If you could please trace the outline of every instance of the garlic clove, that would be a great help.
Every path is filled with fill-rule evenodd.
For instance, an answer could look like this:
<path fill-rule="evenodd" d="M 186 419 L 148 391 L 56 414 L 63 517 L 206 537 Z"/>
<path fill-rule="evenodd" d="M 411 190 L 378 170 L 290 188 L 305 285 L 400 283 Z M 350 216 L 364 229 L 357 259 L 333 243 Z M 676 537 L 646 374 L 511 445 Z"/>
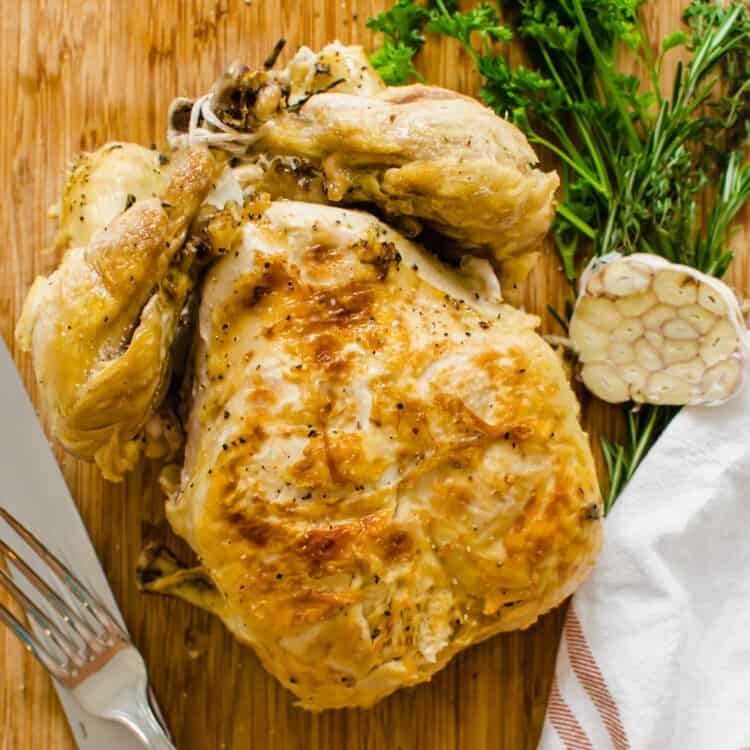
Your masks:
<path fill-rule="evenodd" d="M 708 332 L 717 321 L 717 316 L 698 304 L 684 306 L 678 309 L 678 317 L 686 321 L 702 335 Z"/>
<path fill-rule="evenodd" d="M 586 288 L 589 295 L 594 296 L 599 296 L 604 293 L 602 277 L 599 275 L 595 275 L 597 276 L 592 276 Z"/>
<path fill-rule="evenodd" d="M 641 268 L 638 264 L 625 261 L 615 261 L 605 266 L 603 281 L 604 291 L 608 294 L 619 297 L 645 291 L 649 287 L 651 280 L 648 270 Z"/>
<path fill-rule="evenodd" d="M 645 326 L 649 329 L 656 331 L 660 331 L 665 323 L 676 317 L 676 312 L 674 307 L 663 304 L 659 304 L 647 312 L 642 319 Z"/>
<path fill-rule="evenodd" d="M 592 361 L 605 358 L 609 340 L 607 332 L 600 330 L 580 316 L 577 320 L 573 320 L 570 327 L 570 334 L 577 342 L 577 350 L 579 355 L 583 361 Z"/>
<path fill-rule="evenodd" d="M 658 303 L 658 299 L 652 291 L 646 291 L 646 292 L 629 295 L 617 299 L 614 304 L 622 316 L 626 317 L 640 317 Z"/>
<path fill-rule="evenodd" d="M 700 357 L 696 357 L 690 360 L 672 364 L 663 371 L 668 374 L 673 375 L 684 380 L 692 385 L 700 383 L 705 373 L 705 365 Z"/>
<path fill-rule="evenodd" d="M 623 318 L 613 302 L 606 298 L 600 297 L 586 297 L 580 302 L 584 308 L 584 316 L 589 319 L 597 319 L 597 328 L 607 331 L 611 331 L 618 327 L 622 322 Z"/>
<path fill-rule="evenodd" d="M 736 390 L 741 374 L 740 362 L 735 358 L 731 358 L 718 363 L 706 371 L 702 381 L 702 389 L 709 401 L 721 402 L 725 400 Z"/>
<path fill-rule="evenodd" d="M 633 346 L 626 342 L 613 340 L 609 346 L 608 352 L 610 361 L 616 364 L 624 365 L 633 363 L 635 359 L 635 355 Z"/>
<path fill-rule="evenodd" d="M 620 403 L 629 400 L 629 388 L 624 379 L 620 377 L 616 368 L 606 363 L 596 362 L 585 364 L 582 371 L 582 378 L 586 386 L 593 394 L 610 403 Z"/>
<path fill-rule="evenodd" d="M 636 362 L 641 366 L 650 371 L 655 371 L 663 368 L 663 361 L 657 349 L 650 344 L 647 340 L 642 339 L 635 343 L 634 349 L 636 357 Z"/>
<path fill-rule="evenodd" d="M 620 368 L 620 374 L 623 380 L 633 389 L 640 389 L 645 384 L 649 374 L 648 370 L 636 364 L 626 364 Z"/>
<path fill-rule="evenodd" d="M 710 366 L 717 363 L 732 353 L 737 347 L 738 342 L 736 332 L 734 327 L 728 320 L 722 320 L 717 323 L 706 335 L 700 349 L 701 358 Z"/>
<path fill-rule="evenodd" d="M 650 330 L 646 330 L 643 337 L 651 346 L 659 350 L 663 347 L 664 341 L 664 336 L 660 333 L 656 331 Z"/>
<path fill-rule="evenodd" d="M 696 340 L 666 339 L 662 348 L 661 353 L 664 363 L 668 365 L 691 360 L 698 356 L 698 344 Z"/>
<path fill-rule="evenodd" d="M 680 319 L 674 319 L 665 323 L 662 330 L 665 336 L 673 339 L 695 341 L 699 336 L 698 331 L 691 326 L 687 321 Z"/>
<path fill-rule="evenodd" d="M 725 301 L 722 297 L 712 285 L 705 283 L 701 283 L 699 288 L 698 299 L 700 306 L 717 316 L 723 316 L 727 314 L 727 306 Z"/>
<path fill-rule="evenodd" d="M 696 303 L 698 290 L 696 281 L 686 273 L 676 270 L 666 269 L 656 272 L 653 281 L 653 289 L 660 302 L 675 307 Z"/>
<path fill-rule="evenodd" d="M 642 322 L 636 318 L 629 318 L 624 320 L 620 325 L 611 332 L 612 339 L 616 341 L 630 342 L 634 342 L 642 336 L 644 329 Z"/>
<path fill-rule="evenodd" d="M 653 373 L 649 379 L 646 391 L 648 403 L 659 405 L 681 405 L 689 402 L 692 394 L 693 386 L 685 380 L 671 373 L 664 371 Z"/>

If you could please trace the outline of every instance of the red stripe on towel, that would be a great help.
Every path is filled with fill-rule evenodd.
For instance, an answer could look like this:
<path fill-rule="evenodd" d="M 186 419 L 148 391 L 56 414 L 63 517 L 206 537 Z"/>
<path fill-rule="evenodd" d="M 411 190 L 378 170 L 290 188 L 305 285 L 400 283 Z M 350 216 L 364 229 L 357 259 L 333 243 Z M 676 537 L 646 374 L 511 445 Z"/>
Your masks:
<path fill-rule="evenodd" d="M 567 645 L 569 659 L 574 672 L 599 713 L 616 750 L 630 750 L 630 744 L 623 726 L 617 705 L 595 660 L 586 639 L 572 603 L 568 611 L 564 635 Z"/>
<path fill-rule="evenodd" d="M 553 727 L 567 750 L 593 750 L 590 740 L 560 693 L 556 678 L 551 689 L 547 710 L 548 716 Z"/>

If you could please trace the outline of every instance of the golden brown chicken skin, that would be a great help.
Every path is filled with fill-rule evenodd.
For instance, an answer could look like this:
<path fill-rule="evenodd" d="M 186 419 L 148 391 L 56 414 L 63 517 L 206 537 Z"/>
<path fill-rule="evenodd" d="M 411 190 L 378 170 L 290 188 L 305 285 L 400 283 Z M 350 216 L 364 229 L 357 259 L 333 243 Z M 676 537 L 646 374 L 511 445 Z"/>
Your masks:
<path fill-rule="evenodd" d="M 194 284 L 195 247 L 184 245 L 187 229 L 215 180 L 216 164 L 206 149 L 192 149 L 177 153 L 166 167 L 136 165 L 128 190 L 159 190 L 158 196 L 138 198 L 133 194 L 119 210 L 109 195 L 103 197 L 90 187 L 94 208 L 87 208 L 81 197 L 90 181 L 99 178 L 98 163 L 105 170 L 111 166 L 104 153 L 78 162 L 66 189 L 59 244 L 78 241 L 87 243 L 68 248 L 60 266 L 50 277 L 38 277 L 31 289 L 16 331 L 21 346 L 32 353 L 38 383 L 50 417 L 52 433 L 68 450 L 83 458 L 95 460 L 106 479 L 117 480 L 133 467 L 142 451 L 146 427 L 158 408 L 168 378 L 170 350 L 181 311 Z M 123 173 L 115 163 L 112 178 L 114 183 Z M 144 158 L 138 147 L 128 147 Z"/>
<path fill-rule="evenodd" d="M 253 71 L 236 65 L 218 81 L 203 107 L 227 126 L 224 133 L 197 117 L 204 127 L 192 130 L 183 116 L 184 129 L 172 128 L 174 142 L 190 142 L 194 137 L 231 149 L 234 153 L 290 167 L 302 176 L 296 183 L 280 180 L 276 170 L 266 179 L 261 171 L 257 177 L 261 189 L 279 197 L 324 200 L 336 204 L 373 204 L 390 218 L 403 217 L 424 223 L 470 250 L 480 250 L 496 259 L 512 277 L 530 266 L 529 255 L 537 251 L 555 213 L 554 194 L 560 182 L 556 173 L 539 170 L 537 156 L 522 132 L 474 99 L 446 89 L 421 85 L 385 88 L 357 47 L 327 46 L 319 56 L 329 60 L 326 74 L 308 79 L 304 97 L 294 73 L 308 66 L 315 56 L 308 50 L 301 51 L 287 70 L 271 73 Z M 361 65 L 331 69 L 330 58 L 359 60 Z M 360 77 L 351 79 L 349 67 Z M 305 188 L 312 198 L 304 198 Z"/>
<path fill-rule="evenodd" d="M 577 421 L 578 407 L 557 356 L 535 332 L 536 318 L 484 297 L 457 274 L 367 214 L 323 206 L 278 201 L 243 222 L 221 261 L 208 274 L 201 303 L 193 403 L 181 487 L 168 502 L 170 524 L 193 546 L 219 593 L 210 604 L 239 638 L 253 646 L 266 667 L 310 709 L 370 705 L 400 687 L 428 680 L 458 651 L 497 632 L 528 626 L 572 592 L 590 569 L 601 543 L 600 499 L 587 440 Z"/>

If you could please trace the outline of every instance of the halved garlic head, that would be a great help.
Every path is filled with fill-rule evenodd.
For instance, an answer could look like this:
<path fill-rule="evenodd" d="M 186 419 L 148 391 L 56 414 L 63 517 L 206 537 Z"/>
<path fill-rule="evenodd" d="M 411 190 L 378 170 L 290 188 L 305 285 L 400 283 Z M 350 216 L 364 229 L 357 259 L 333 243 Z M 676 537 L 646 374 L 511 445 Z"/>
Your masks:
<path fill-rule="evenodd" d="M 591 262 L 582 276 L 581 291 L 570 326 L 570 338 L 582 364 L 582 378 L 588 389 L 599 398 L 612 403 L 629 401 L 667 405 L 714 405 L 724 402 L 739 390 L 750 339 L 737 299 L 727 285 L 692 268 L 671 263 L 657 256 L 642 254 L 624 256 L 614 253 Z"/>

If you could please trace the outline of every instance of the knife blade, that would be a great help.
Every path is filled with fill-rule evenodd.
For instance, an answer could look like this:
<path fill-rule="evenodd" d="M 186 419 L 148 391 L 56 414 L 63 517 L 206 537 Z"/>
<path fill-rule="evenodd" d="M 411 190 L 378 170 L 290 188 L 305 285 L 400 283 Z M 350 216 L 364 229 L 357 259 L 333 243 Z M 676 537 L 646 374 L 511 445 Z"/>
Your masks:
<path fill-rule="evenodd" d="M 3 504 L 21 523 L 25 525 L 61 559 L 103 603 L 125 629 L 122 617 L 90 539 L 29 398 L 23 386 L 5 342 L 0 338 L 0 414 L 4 415 L 0 429 L 0 495 Z M 91 716 L 81 709 L 66 689 L 56 682 L 55 687 L 79 748 L 83 750 L 128 750 L 142 746 L 124 727 Z M 11 542 L 7 527 L 0 528 L 6 540 Z"/>

